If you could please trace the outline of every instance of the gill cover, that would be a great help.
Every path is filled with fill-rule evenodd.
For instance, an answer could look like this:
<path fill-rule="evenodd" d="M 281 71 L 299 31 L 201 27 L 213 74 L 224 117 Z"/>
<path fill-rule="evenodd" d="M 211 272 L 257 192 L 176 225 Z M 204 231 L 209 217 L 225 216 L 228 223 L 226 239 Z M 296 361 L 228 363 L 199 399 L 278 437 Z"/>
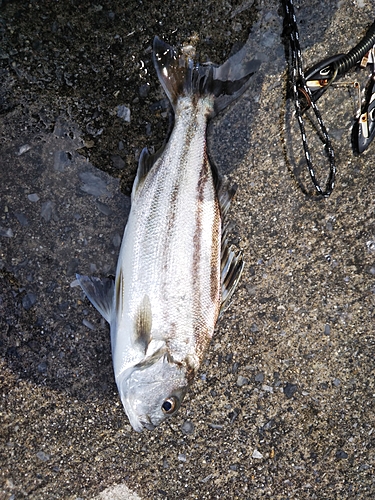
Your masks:
<path fill-rule="evenodd" d="M 165 350 L 162 349 L 134 367 L 130 368 L 118 378 L 117 382 L 120 395 L 126 413 L 132 426 L 138 433 L 145 429 L 152 430 L 178 410 L 187 391 L 188 385 L 185 368 L 172 360 Z"/>

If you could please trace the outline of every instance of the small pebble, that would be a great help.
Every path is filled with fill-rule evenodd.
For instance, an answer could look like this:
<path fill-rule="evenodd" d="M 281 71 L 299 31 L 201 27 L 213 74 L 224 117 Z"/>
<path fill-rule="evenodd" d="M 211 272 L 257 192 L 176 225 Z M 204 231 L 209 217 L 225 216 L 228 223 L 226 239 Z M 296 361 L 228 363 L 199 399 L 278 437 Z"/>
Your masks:
<path fill-rule="evenodd" d="M 324 330 L 324 334 L 326 335 L 330 335 L 331 329 L 329 324 L 326 324 Z"/>
<path fill-rule="evenodd" d="M 284 388 L 283 391 L 285 395 L 288 399 L 292 398 L 295 393 L 297 390 L 297 386 L 296 384 L 292 384 L 288 382 Z"/>
<path fill-rule="evenodd" d="M 38 364 L 37 368 L 39 373 L 45 373 L 47 370 L 47 363 L 44 361 L 43 361 L 39 364 Z"/>
<path fill-rule="evenodd" d="M 125 166 L 125 162 L 120 155 L 112 155 L 111 158 L 114 168 L 118 169 L 119 170 L 123 169 Z"/>
<path fill-rule="evenodd" d="M 261 389 L 266 392 L 274 393 L 273 392 L 273 387 L 268 385 L 263 384 Z"/>
<path fill-rule="evenodd" d="M 41 461 L 45 461 L 44 462 L 49 460 L 50 458 L 50 456 L 42 451 L 40 451 L 36 453 L 37 459 L 38 457 Z"/>
<path fill-rule="evenodd" d="M 41 211 L 41 217 L 47 222 L 49 222 L 51 220 L 54 207 L 54 205 L 52 201 L 48 200 L 42 204 Z"/>
<path fill-rule="evenodd" d="M 28 197 L 29 201 L 33 202 L 37 202 L 40 198 L 39 197 L 36 193 L 32 193 L 34 194 L 30 194 L 26 197 Z"/>
<path fill-rule="evenodd" d="M 163 463 L 163 467 L 164 469 L 168 469 L 170 467 L 168 462 L 164 457 Z"/>
<path fill-rule="evenodd" d="M 346 459 L 348 458 L 348 454 L 342 450 L 338 450 L 336 453 L 336 458 L 341 459 Z"/>
<path fill-rule="evenodd" d="M 236 383 L 238 387 L 241 387 L 249 383 L 249 380 L 241 375 L 239 375 Z"/>
<path fill-rule="evenodd" d="M 194 431 L 194 426 L 192 422 L 190 421 L 186 421 L 182 424 L 181 429 L 183 433 L 188 435 L 193 433 Z"/>
<path fill-rule="evenodd" d="M 256 449 L 255 449 L 252 455 L 252 458 L 258 459 L 262 459 L 263 457 L 263 455 Z"/>
<path fill-rule="evenodd" d="M 17 155 L 20 156 L 31 149 L 31 146 L 27 144 L 24 145 L 20 147 L 18 152 Z"/>
<path fill-rule="evenodd" d="M 185 454 L 179 454 L 178 456 L 178 460 L 182 462 L 186 462 L 187 459 Z"/>
<path fill-rule="evenodd" d="M 212 478 L 213 474 L 210 474 L 208 475 L 200 481 L 203 483 L 206 483 L 207 482 Z"/>
<path fill-rule="evenodd" d="M 267 430 L 271 429 L 274 425 L 275 424 L 274 420 L 270 419 L 272 420 L 269 421 L 263 426 L 263 430 Z"/>
<path fill-rule="evenodd" d="M 139 94 L 141 98 L 146 98 L 148 96 L 150 89 L 150 85 L 148 84 L 142 84 L 139 89 Z"/>
<path fill-rule="evenodd" d="M 255 376 L 255 382 L 263 382 L 264 380 L 264 373 L 261 372 L 256 375 Z"/>
<path fill-rule="evenodd" d="M 224 426 L 219 424 L 210 423 L 208 424 L 209 426 L 210 427 L 216 430 L 221 430 L 225 427 Z"/>
<path fill-rule="evenodd" d="M 22 305 L 25 310 L 29 310 L 35 304 L 37 299 L 35 294 L 31 292 L 29 292 L 23 297 L 22 301 Z"/>
<path fill-rule="evenodd" d="M 129 108 L 124 105 L 120 105 L 118 106 L 117 107 L 117 116 L 125 121 L 130 123 L 131 119 L 131 113 Z"/>
<path fill-rule="evenodd" d="M 7 238 L 11 238 L 15 235 L 14 234 L 11 228 L 4 228 L 0 226 L 0 236 L 9 237 Z"/>

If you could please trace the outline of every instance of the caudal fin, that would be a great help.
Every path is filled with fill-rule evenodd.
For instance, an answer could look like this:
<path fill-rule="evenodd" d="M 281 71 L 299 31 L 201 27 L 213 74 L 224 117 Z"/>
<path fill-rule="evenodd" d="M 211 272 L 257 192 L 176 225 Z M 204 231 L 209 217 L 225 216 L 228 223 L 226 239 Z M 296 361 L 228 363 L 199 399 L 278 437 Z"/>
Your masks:
<path fill-rule="evenodd" d="M 154 65 L 159 79 L 174 109 L 179 96 L 188 95 L 202 96 L 208 94 L 215 96 L 214 109 L 214 114 L 217 114 L 244 93 L 248 86 L 250 76 L 259 69 L 260 61 L 254 60 L 241 64 L 240 73 L 238 69 L 238 58 L 236 54 L 227 60 L 223 65 L 219 66 L 210 63 L 202 65 L 196 63 L 186 54 L 177 54 L 176 50 L 156 36 L 153 45 L 153 55 Z"/>

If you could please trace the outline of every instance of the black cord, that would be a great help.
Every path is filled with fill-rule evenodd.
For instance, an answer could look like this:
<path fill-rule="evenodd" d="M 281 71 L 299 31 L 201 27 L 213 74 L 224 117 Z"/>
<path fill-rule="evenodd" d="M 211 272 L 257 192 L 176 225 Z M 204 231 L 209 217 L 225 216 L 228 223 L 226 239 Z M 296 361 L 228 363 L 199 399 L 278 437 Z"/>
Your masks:
<path fill-rule="evenodd" d="M 333 69 L 335 74 L 340 75 L 346 72 L 351 68 L 355 66 L 362 58 L 375 44 L 375 20 L 374 23 L 370 26 L 362 40 L 352 49 L 345 55 L 333 63 Z"/>
<path fill-rule="evenodd" d="M 311 179 L 318 194 L 327 198 L 332 193 L 334 186 L 336 170 L 334 159 L 334 151 L 329 138 L 328 133 L 318 108 L 312 97 L 310 90 L 306 83 L 302 62 L 302 57 L 299 40 L 299 34 L 292 0 L 283 0 L 285 11 L 285 17 L 290 33 L 291 59 L 291 68 L 292 66 L 291 76 L 293 95 L 297 119 L 299 124 L 303 145 L 307 165 Z M 315 115 L 321 130 L 323 141 L 330 165 L 330 172 L 326 184 L 325 189 L 322 189 L 317 179 L 313 168 L 306 135 L 299 94 L 299 91 L 303 93 L 310 103 Z"/>

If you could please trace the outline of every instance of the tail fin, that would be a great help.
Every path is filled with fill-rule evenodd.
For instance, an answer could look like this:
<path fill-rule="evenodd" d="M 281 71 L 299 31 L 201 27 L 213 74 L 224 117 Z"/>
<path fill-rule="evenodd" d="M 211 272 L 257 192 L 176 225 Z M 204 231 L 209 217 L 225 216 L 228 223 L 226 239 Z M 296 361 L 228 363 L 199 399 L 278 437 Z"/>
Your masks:
<path fill-rule="evenodd" d="M 230 58 L 222 66 L 216 66 L 210 63 L 203 65 L 196 64 L 187 54 L 178 55 L 175 49 L 156 36 L 153 45 L 153 55 L 154 65 L 159 79 L 174 109 L 179 96 L 188 95 L 195 95 L 202 96 L 206 94 L 215 95 L 214 113 L 217 114 L 244 93 L 248 86 L 250 76 L 259 69 L 260 61 L 254 60 L 244 63 L 239 78 L 232 79 L 230 74 L 235 74 L 234 67 L 237 62 L 236 54 Z"/>

